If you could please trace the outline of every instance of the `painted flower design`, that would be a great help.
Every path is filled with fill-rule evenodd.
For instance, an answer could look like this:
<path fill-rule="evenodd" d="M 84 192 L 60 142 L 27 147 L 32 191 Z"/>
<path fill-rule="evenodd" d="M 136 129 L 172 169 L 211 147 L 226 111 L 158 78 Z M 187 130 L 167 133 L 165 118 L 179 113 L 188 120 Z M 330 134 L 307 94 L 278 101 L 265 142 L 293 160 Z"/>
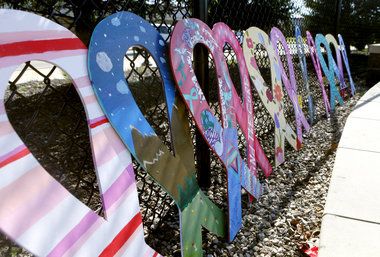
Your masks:
<path fill-rule="evenodd" d="M 300 109 L 304 108 L 303 107 L 303 102 L 302 95 L 298 95 L 298 98 L 297 98 L 299 105 Z M 299 111 L 297 107 L 296 111 Z"/>
<path fill-rule="evenodd" d="M 273 100 L 273 95 L 270 89 L 268 88 L 267 87 L 266 94 L 266 95 L 269 101 L 272 102 Z"/>
<path fill-rule="evenodd" d="M 258 69 L 256 61 L 254 57 L 251 57 L 250 59 L 250 63 L 253 68 L 257 70 Z"/>
<path fill-rule="evenodd" d="M 280 84 L 276 84 L 274 90 L 274 95 L 277 101 L 281 101 L 282 100 L 283 94 L 280 86 L 278 85 Z"/>
<path fill-rule="evenodd" d="M 206 110 L 201 113 L 201 115 L 202 125 L 205 130 L 211 129 L 212 132 L 214 128 L 214 123 L 209 112 Z"/>
<path fill-rule="evenodd" d="M 183 42 L 184 40 L 189 47 L 191 47 L 192 46 L 191 41 L 191 33 L 189 29 L 185 29 L 183 34 L 182 36 Z"/>
<path fill-rule="evenodd" d="M 246 41 L 248 48 L 253 48 L 254 47 L 253 42 L 251 38 L 247 38 Z"/>
<path fill-rule="evenodd" d="M 284 162 L 284 159 L 283 150 L 279 145 L 275 150 L 275 152 L 276 160 L 280 163 Z"/>
<path fill-rule="evenodd" d="M 278 114 L 276 112 L 274 115 L 274 119 L 276 128 L 280 128 L 280 123 L 278 118 Z"/>
<path fill-rule="evenodd" d="M 301 149 L 302 145 L 302 142 L 297 138 L 296 142 L 296 146 L 297 150 Z"/>

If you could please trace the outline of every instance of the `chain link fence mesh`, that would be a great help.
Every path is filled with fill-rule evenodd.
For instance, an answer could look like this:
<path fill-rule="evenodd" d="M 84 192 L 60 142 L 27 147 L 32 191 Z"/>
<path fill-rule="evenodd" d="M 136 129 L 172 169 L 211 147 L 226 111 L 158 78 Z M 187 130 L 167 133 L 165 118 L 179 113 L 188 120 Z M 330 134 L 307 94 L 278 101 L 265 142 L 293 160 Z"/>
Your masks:
<path fill-rule="evenodd" d="M 7 112 L 11 122 L 17 132 L 36 157 L 48 171 L 74 195 L 100 215 L 102 215 L 102 207 L 97 184 L 88 136 L 88 130 L 83 106 L 69 77 L 63 73 L 60 79 L 52 77 L 60 68 L 52 66 L 42 72 L 36 62 L 28 62 L 18 69 L 10 80 L 5 99 Z M 181 19 L 192 17 L 193 0 L 172 1 L 158 0 L 110 0 L 20 1 L 0 1 L 1 7 L 24 10 L 44 16 L 68 28 L 87 44 L 92 31 L 98 22 L 108 15 L 121 10 L 130 11 L 142 16 L 156 27 L 168 43 L 175 23 Z M 302 0 L 286 1 L 287 5 L 272 6 L 282 1 L 255 1 L 209 0 L 208 23 L 211 28 L 215 22 L 223 21 L 235 31 L 238 38 L 242 43 L 243 30 L 255 25 L 267 32 L 274 26 L 280 28 L 289 41 L 290 48 L 295 53 L 294 22 L 301 24 L 303 35 L 306 29 L 302 23 L 302 18 L 296 19 L 290 17 L 300 12 L 297 6 L 302 5 Z M 148 244 L 164 255 L 179 255 L 179 236 L 178 213 L 172 199 L 134 162 L 141 210 L 143 215 L 144 229 Z M 133 46 L 125 55 L 125 73 L 133 94 L 142 111 L 161 139 L 170 147 L 169 138 L 169 129 L 159 71 L 153 60 L 145 49 Z M 256 133 L 268 157 L 274 156 L 274 123 L 261 102 L 253 86 L 254 106 Z M 211 185 L 206 190 L 209 197 L 221 207 L 226 209 L 227 198 L 226 173 L 217 157 L 211 153 Z M 321 94 L 311 61 L 307 57 L 310 85 L 316 110 L 316 120 L 325 117 Z M 215 66 L 210 55 L 209 60 L 210 82 L 209 101 L 216 114 L 220 118 L 218 102 Z M 232 80 L 241 95 L 240 79 L 236 57 L 230 46 L 226 45 L 224 50 Z M 0 256 L 31 256 L 28 252 L 16 246 L 4 236 L 0 236 Z M 269 59 L 265 50 L 261 45 L 256 50 L 257 62 L 265 80 L 270 83 Z M 304 114 L 308 114 L 306 92 L 304 88 L 297 55 L 293 55 L 293 60 L 299 92 L 302 97 Z M 293 108 L 287 99 L 285 111 L 288 121 L 294 121 Z M 239 130 L 239 145 L 242 155 L 245 156 L 244 137 Z M 22 79 L 29 72 L 34 73 L 33 81 Z M 192 133 L 196 151 L 195 127 L 191 120 Z M 165 245 L 170 245 L 171 252 L 165 252 Z M 284 55 L 282 60 L 287 68 Z"/>

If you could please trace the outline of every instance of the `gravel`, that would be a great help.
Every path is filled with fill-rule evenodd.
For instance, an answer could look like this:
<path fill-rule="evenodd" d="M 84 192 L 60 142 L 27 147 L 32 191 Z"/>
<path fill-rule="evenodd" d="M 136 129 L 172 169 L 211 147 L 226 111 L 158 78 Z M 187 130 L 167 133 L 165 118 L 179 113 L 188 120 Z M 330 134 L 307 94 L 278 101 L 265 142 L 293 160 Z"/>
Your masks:
<path fill-rule="evenodd" d="M 289 149 L 286 153 L 286 163 L 274 169 L 273 174 L 266 180 L 264 196 L 243 210 L 243 224 L 242 228 L 233 242 L 227 243 L 211 234 L 207 234 L 204 247 L 206 256 L 240 256 L 305 256 L 300 249 L 308 240 L 318 240 L 321 222 L 330 179 L 334 163 L 336 150 L 347 117 L 361 95 L 360 93 L 345 102 L 344 106 L 337 107 L 334 115 L 328 119 L 321 119 L 318 123 L 314 124 L 310 132 L 304 135 L 304 145 L 300 151 L 294 151 Z"/>
<path fill-rule="evenodd" d="M 303 146 L 300 151 L 294 151 L 289 145 L 286 150 L 286 162 L 274 169 L 272 175 L 264 181 L 265 191 L 263 195 L 259 200 L 249 204 L 246 195 L 243 195 L 243 225 L 236 238 L 230 244 L 223 238 L 219 238 L 203 230 L 203 244 L 204 256 L 210 257 L 229 256 L 237 257 L 260 256 L 270 257 L 281 256 L 297 257 L 306 256 L 301 250 L 308 242 L 318 243 L 321 222 L 330 179 L 335 159 L 335 154 L 346 119 L 364 91 L 360 90 L 353 98 L 346 100 L 344 106 L 337 106 L 334 115 L 328 119 L 320 118 L 317 123 L 313 125 L 309 133 L 304 134 Z M 179 247 L 178 212 L 174 206 L 159 227 L 154 231 L 150 233 L 146 240 L 152 247 L 165 256 L 181 256 Z M 214 201 L 220 208 L 227 210 L 226 176 L 216 158 L 212 156 L 211 173 L 212 186 L 206 192 L 210 199 Z M 272 149 L 273 139 L 268 136 L 264 149 L 268 154 Z"/>
<path fill-rule="evenodd" d="M 242 228 L 233 242 L 227 243 L 225 239 L 216 237 L 204 231 L 203 240 L 204 256 L 210 257 L 215 256 L 235 256 L 239 257 L 256 256 L 304 256 L 300 249 L 307 241 L 318 239 L 321 220 L 322 216 L 330 178 L 335 158 L 335 153 L 345 121 L 361 94 L 360 93 L 345 102 L 344 106 L 338 106 L 334 115 L 328 119 L 323 118 L 313 125 L 311 131 L 304 135 L 304 145 L 300 151 L 294 151 L 289 146 L 286 150 L 286 162 L 273 170 L 273 174 L 264 182 L 265 188 L 264 196 L 250 205 L 245 194 L 243 197 L 243 224 Z M 148 243 L 160 253 L 167 256 L 180 256 L 178 221 L 178 214 L 175 205 L 164 218 L 160 226 L 154 231 L 150 233 L 146 239 Z M 213 164 L 212 185 L 207 192 L 208 196 L 221 208 L 226 209 L 226 182 L 225 172 L 215 168 L 221 165 Z M 32 256 L 26 252 L 11 244 L 0 236 L 0 256 Z M 270 135 L 267 140 L 269 147 L 265 152 L 270 153 L 273 149 L 273 139 Z M 32 88 L 38 88 L 34 84 Z M 216 158 L 212 158 L 215 163 Z"/>

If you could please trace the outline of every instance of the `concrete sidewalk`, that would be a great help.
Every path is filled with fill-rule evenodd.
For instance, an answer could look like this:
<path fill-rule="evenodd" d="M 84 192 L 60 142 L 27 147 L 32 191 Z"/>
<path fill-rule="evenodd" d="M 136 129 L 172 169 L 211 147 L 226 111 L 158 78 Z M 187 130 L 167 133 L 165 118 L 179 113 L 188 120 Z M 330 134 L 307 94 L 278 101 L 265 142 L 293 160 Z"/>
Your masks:
<path fill-rule="evenodd" d="M 360 99 L 352 112 L 347 119 L 337 152 L 324 212 L 320 238 L 319 257 L 371 257 L 380 256 L 380 82 L 373 87 Z"/>

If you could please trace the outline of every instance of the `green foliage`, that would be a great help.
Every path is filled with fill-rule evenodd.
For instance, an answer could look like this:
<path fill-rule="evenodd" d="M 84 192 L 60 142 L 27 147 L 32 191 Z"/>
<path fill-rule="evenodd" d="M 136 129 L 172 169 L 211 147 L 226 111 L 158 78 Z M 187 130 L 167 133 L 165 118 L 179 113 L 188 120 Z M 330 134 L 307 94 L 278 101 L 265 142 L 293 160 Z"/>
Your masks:
<path fill-rule="evenodd" d="M 238 0 L 209 0 L 209 23 L 215 23 L 220 21 L 225 23 L 234 30 L 239 30 L 246 29 L 252 26 L 257 26 L 264 30 L 268 30 L 274 26 L 282 28 L 291 24 L 291 15 L 296 10 L 292 0 Z"/>
<path fill-rule="evenodd" d="M 336 32 L 342 34 L 346 44 L 350 44 L 356 47 L 360 50 L 364 48 L 365 45 L 377 42 L 380 42 L 380 0 L 342 0 L 341 11 L 341 17 L 338 24 L 336 18 L 338 1 L 324 0 L 305 0 L 306 7 L 310 9 L 310 14 L 305 16 L 307 27 L 314 35 L 317 33 L 331 33 L 335 35 Z"/>
<path fill-rule="evenodd" d="M 88 1 L 78 0 L 16 0 L 11 1 L 7 0 L 0 0 L 0 7 L 12 8 L 29 11 L 49 18 L 68 28 L 72 29 L 85 43 L 87 43 L 93 29 L 100 20 L 106 16 L 121 10 L 133 12 L 151 21 L 163 22 L 167 17 L 165 16 L 166 12 L 171 5 L 176 7 L 181 6 L 186 9 L 180 11 L 191 9 L 191 1 L 158 0 L 154 1 L 142 0 L 92 0 Z M 282 28 L 291 26 L 291 15 L 295 9 L 292 0 L 209 0 L 209 23 L 213 23 L 221 21 L 226 23 L 233 29 L 238 30 L 245 29 L 251 26 L 257 26 L 268 31 L 271 27 L 276 26 Z"/>

